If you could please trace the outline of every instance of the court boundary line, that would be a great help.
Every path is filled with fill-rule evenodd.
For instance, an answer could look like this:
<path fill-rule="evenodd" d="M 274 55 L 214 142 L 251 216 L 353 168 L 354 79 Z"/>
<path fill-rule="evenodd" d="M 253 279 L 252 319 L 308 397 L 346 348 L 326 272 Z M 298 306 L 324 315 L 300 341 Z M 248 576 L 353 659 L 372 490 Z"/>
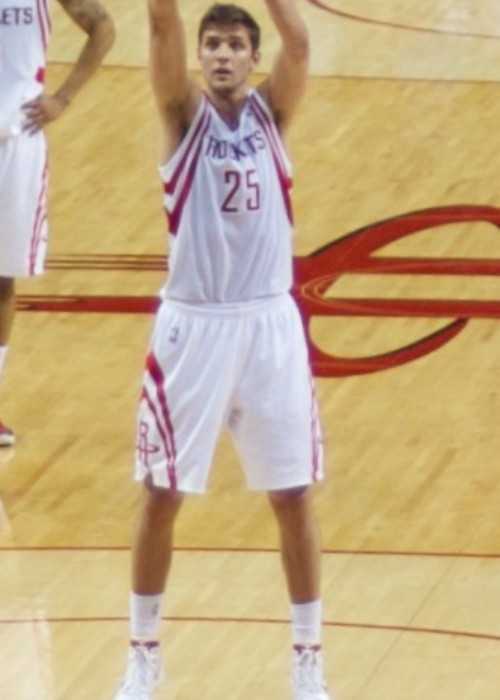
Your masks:
<path fill-rule="evenodd" d="M 310 73 L 310 80 L 343 80 L 374 81 L 397 82 L 405 83 L 410 82 L 417 82 L 433 84 L 442 83 L 442 84 L 487 85 L 497 85 L 500 81 L 500 79 L 446 78 L 441 78 L 406 76 L 408 77 L 401 76 L 365 75 Z M 147 66 L 136 65 L 106 64 L 100 67 L 99 71 L 108 70 L 138 70 L 147 71 Z M 67 68 L 73 65 L 71 61 L 53 60 L 48 63 L 48 67 L 53 66 Z M 264 78 L 270 74 L 266 72 L 253 72 L 255 78 Z M 201 75 L 200 71 L 194 70 L 190 71 L 193 76 Z"/>
<path fill-rule="evenodd" d="M 395 550 L 374 550 L 332 549 L 328 548 L 322 550 L 322 554 L 328 556 L 354 556 L 436 558 L 444 558 L 494 560 L 500 560 L 500 553 L 454 552 Z M 116 552 L 130 552 L 130 546 L 126 545 L 107 546 L 103 545 L 66 545 L 54 546 L 40 545 L 14 546 L 0 545 L 0 552 Z M 216 554 L 229 553 L 254 554 L 279 554 L 280 550 L 276 548 L 254 547 L 221 547 L 199 546 L 178 546 L 173 548 L 173 552 L 198 553 L 212 553 Z"/>
<path fill-rule="evenodd" d="M 496 34 L 487 34 L 479 32 L 470 32 L 432 27 L 425 27 L 412 25 L 386 20 L 381 20 L 351 13 L 337 8 L 321 0 L 308 0 L 309 4 L 323 11 L 346 20 L 394 30 L 421 33 L 458 38 L 475 39 L 482 39 L 490 41 L 500 41 L 500 35 Z"/>
<path fill-rule="evenodd" d="M 339 621 L 323 621 L 323 627 L 358 629 L 377 631 L 384 631 L 445 636 L 465 638 L 481 641 L 487 641 L 500 642 L 500 635 L 488 633 L 472 632 L 464 630 L 452 630 L 428 627 L 415 627 L 399 625 Z M 0 625 L 72 624 L 93 623 L 110 623 L 119 622 L 128 623 L 128 616 L 103 616 L 86 618 L 76 617 L 18 618 L 6 618 L 0 619 Z M 182 616 L 162 616 L 162 621 L 167 622 L 225 624 L 256 624 L 289 625 L 289 619 L 273 618 L 216 617 Z"/>

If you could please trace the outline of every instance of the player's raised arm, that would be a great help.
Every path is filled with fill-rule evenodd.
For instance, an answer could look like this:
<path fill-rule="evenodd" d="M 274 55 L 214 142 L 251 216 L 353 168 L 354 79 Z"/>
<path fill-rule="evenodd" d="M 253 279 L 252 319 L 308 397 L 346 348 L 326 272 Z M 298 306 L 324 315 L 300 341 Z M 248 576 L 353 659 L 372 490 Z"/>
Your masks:
<path fill-rule="evenodd" d="M 181 139 L 195 111 L 200 92 L 195 83 L 190 80 L 188 73 L 186 44 L 184 27 L 179 11 L 177 0 L 148 0 L 150 32 L 150 70 L 152 85 L 162 122 L 166 129 L 168 140 L 173 141 L 173 146 Z"/>
<path fill-rule="evenodd" d="M 278 126 L 283 130 L 287 125 L 298 103 L 304 94 L 307 80 L 309 59 L 309 37 L 307 27 L 298 10 L 296 0 L 265 0 L 270 15 L 281 38 L 282 45 L 269 77 L 262 84 L 259 88 L 273 110 Z"/>

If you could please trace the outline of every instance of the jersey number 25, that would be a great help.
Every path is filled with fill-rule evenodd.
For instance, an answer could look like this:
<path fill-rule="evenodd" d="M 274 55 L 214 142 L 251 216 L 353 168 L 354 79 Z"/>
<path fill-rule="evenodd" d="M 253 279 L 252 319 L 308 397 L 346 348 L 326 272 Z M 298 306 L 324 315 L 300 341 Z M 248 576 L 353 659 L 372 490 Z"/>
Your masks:
<path fill-rule="evenodd" d="M 235 170 L 227 170 L 224 174 L 224 181 L 230 188 L 221 208 L 223 212 L 232 213 L 236 213 L 243 209 L 254 211 L 260 209 L 260 186 L 256 176 L 256 171 L 252 169 L 245 172 L 244 175 L 240 172 Z M 242 187 L 246 190 L 246 198 L 237 195 Z M 237 205 L 240 201 L 240 206 Z"/>

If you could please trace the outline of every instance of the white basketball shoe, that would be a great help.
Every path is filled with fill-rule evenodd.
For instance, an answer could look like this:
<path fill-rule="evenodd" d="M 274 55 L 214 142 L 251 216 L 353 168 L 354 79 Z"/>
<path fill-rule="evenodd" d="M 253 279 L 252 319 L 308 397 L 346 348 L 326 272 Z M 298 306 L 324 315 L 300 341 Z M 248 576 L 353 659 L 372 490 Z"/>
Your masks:
<path fill-rule="evenodd" d="M 127 667 L 125 675 L 120 687 L 112 700 L 152 700 L 154 690 L 158 687 L 163 679 L 163 670 L 159 644 L 155 642 L 144 643 L 132 642 L 129 647 Z"/>
<path fill-rule="evenodd" d="M 292 678 L 293 700 L 334 700 L 330 696 L 324 679 L 323 670 L 323 663 L 321 647 L 317 646 L 298 646 L 294 646 L 293 655 Z"/>
<path fill-rule="evenodd" d="M 15 445 L 15 436 L 12 430 L 6 426 L 0 421 L 0 447 L 9 447 Z"/>

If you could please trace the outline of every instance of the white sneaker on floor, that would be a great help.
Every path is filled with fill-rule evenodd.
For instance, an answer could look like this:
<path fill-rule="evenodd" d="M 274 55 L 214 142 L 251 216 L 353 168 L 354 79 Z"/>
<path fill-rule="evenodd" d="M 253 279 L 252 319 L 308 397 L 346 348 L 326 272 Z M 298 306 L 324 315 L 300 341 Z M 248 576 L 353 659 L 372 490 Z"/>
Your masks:
<path fill-rule="evenodd" d="M 154 691 L 159 685 L 163 678 L 162 662 L 160 654 L 160 647 L 158 643 L 133 643 L 129 646 L 128 661 L 125 676 L 120 687 L 112 700 L 152 700 L 152 695 Z"/>
<path fill-rule="evenodd" d="M 317 646 L 312 647 L 304 646 L 295 646 L 293 653 L 292 682 L 293 692 L 293 700 L 333 700 L 330 696 L 327 689 L 323 674 L 323 662 L 321 648 Z"/>
<path fill-rule="evenodd" d="M 15 445 L 15 436 L 12 430 L 6 426 L 0 421 L 0 447 L 9 447 Z"/>

